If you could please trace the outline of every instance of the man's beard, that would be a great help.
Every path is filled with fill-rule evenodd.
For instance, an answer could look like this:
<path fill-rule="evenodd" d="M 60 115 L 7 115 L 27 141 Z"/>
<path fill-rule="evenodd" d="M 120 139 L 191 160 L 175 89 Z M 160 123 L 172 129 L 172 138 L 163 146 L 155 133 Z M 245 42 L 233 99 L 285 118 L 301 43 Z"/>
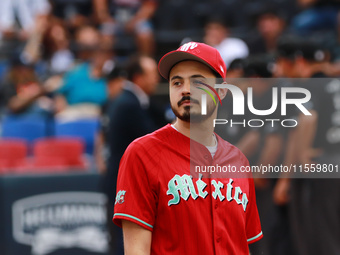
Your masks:
<path fill-rule="evenodd" d="M 207 113 L 206 115 L 202 115 L 201 112 L 195 113 L 191 113 L 190 110 L 191 106 L 184 106 L 184 113 L 182 114 L 180 114 L 178 110 L 173 107 L 173 105 L 171 105 L 171 107 L 176 117 L 177 117 L 181 120 L 187 122 L 198 123 L 204 121 L 210 117 L 214 112 L 216 108 L 213 104 L 209 104 L 211 105 L 207 105 Z M 191 98 L 188 96 L 184 96 L 177 104 L 178 107 L 180 107 L 181 103 L 186 100 L 190 100 L 192 103 L 196 103 L 200 106 L 199 101 L 196 100 Z"/>

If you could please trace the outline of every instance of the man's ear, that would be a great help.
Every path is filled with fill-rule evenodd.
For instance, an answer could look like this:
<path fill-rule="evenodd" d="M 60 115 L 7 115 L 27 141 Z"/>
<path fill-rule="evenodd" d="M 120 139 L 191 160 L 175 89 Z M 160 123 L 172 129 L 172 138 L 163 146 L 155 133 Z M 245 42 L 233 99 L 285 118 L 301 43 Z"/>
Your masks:
<path fill-rule="evenodd" d="M 220 95 L 221 100 L 223 100 L 227 94 L 228 90 L 227 88 L 219 88 L 218 91 L 219 97 Z"/>

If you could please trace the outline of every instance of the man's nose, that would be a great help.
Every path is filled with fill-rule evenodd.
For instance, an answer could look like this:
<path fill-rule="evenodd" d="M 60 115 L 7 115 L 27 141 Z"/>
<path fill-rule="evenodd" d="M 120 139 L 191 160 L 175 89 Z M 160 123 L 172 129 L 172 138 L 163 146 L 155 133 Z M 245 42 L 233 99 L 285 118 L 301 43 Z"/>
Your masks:
<path fill-rule="evenodd" d="M 183 86 L 182 95 L 188 95 L 192 94 L 190 92 L 190 87 L 191 85 L 189 80 L 185 80 Z"/>

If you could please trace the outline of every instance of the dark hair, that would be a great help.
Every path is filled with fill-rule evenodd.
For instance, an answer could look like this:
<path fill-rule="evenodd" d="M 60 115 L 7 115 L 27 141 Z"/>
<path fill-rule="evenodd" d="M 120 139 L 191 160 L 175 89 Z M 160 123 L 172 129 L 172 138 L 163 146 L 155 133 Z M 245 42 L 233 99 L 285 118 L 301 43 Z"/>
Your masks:
<path fill-rule="evenodd" d="M 273 66 L 275 61 L 274 60 L 273 56 L 269 54 L 258 54 L 260 55 L 255 55 L 250 57 L 245 60 L 244 69 L 244 76 L 247 77 L 252 77 L 271 78 L 273 75 Z"/>
<path fill-rule="evenodd" d="M 144 73 L 144 71 L 141 65 L 141 60 L 142 56 L 140 55 L 135 55 L 131 57 L 130 57 L 127 62 L 126 65 L 126 71 L 127 79 L 131 81 L 132 81 L 135 75 L 142 74 Z"/>
<path fill-rule="evenodd" d="M 271 4 L 265 4 L 263 3 L 258 6 L 255 6 L 254 4 L 254 9 L 251 10 L 249 14 L 249 18 L 251 23 L 253 24 L 257 24 L 260 19 L 266 16 L 272 16 L 276 17 L 280 19 L 286 20 L 287 19 L 283 13 L 276 8 Z"/>
<path fill-rule="evenodd" d="M 224 27 L 224 28 L 228 28 L 233 26 L 233 22 L 231 18 L 219 15 L 213 15 L 209 17 L 208 16 L 207 22 L 206 20 L 205 25 L 214 24 L 218 24 Z"/>
<path fill-rule="evenodd" d="M 245 60 L 241 58 L 237 58 L 233 60 L 229 65 L 228 69 L 229 71 L 237 69 L 244 69 L 245 64 Z"/>
<path fill-rule="evenodd" d="M 289 35 L 284 35 L 280 37 L 277 44 L 277 48 L 276 57 L 284 58 L 294 60 L 296 56 L 296 53 L 300 47 L 302 40 L 301 38 L 295 35 L 293 35 L 287 34 Z"/>
<path fill-rule="evenodd" d="M 301 44 L 297 52 L 296 51 L 296 56 L 299 56 L 310 62 L 321 62 L 327 60 L 327 51 L 325 47 L 323 45 L 316 41 L 308 40 L 304 40 Z"/>
<path fill-rule="evenodd" d="M 293 60 L 297 57 L 301 57 L 308 61 L 313 62 L 319 62 L 323 61 L 327 59 L 327 50 L 321 42 L 317 40 L 312 38 L 308 38 L 294 35 L 289 36 L 281 37 L 278 42 L 277 51 L 277 56 L 279 57 L 288 58 Z"/>
<path fill-rule="evenodd" d="M 211 68 L 209 69 L 211 69 L 213 73 L 216 78 L 216 79 L 223 78 L 218 72 Z"/>
<path fill-rule="evenodd" d="M 113 69 L 108 74 L 106 77 L 107 80 L 109 81 L 122 77 L 122 78 L 126 78 L 127 77 L 127 73 L 125 69 L 121 63 L 116 63 Z"/>

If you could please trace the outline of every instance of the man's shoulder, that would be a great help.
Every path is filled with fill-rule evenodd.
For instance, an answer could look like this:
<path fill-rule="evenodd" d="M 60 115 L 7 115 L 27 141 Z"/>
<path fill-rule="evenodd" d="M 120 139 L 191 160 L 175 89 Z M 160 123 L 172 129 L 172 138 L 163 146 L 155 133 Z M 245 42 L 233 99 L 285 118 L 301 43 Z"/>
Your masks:
<path fill-rule="evenodd" d="M 239 148 L 217 135 L 218 139 L 218 142 L 221 143 L 221 147 L 224 153 L 228 154 L 229 155 L 234 155 L 238 157 L 242 160 L 246 162 L 248 162 L 248 160 L 241 150 Z"/>
<path fill-rule="evenodd" d="M 215 132 L 216 138 L 217 136 L 218 143 L 220 143 L 224 149 L 239 151 L 239 149 L 237 147 L 226 140 L 225 140 L 217 134 Z"/>
<path fill-rule="evenodd" d="M 112 109 L 124 107 L 129 107 L 133 108 L 140 107 L 139 101 L 138 100 L 136 96 L 131 92 L 123 89 L 119 96 L 112 101 L 110 105 L 111 110 Z"/>
<path fill-rule="evenodd" d="M 152 147 L 158 146 L 168 140 L 166 139 L 172 136 L 172 129 L 170 125 L 169 124 L 153 132 L 138 138 L 133 141 L 129 146 L 127 150 L 132 150 L 143 151 L 147 150 Z"/>
<path fill-rule="evenodd" d="M 137 102 L 138 104 L 138 99 L 136 95 L 130 91 L 125 89 L 124 88 L 118 97 L 117 100 L 118 101 L 131 103 L 132 102 Z"/>

